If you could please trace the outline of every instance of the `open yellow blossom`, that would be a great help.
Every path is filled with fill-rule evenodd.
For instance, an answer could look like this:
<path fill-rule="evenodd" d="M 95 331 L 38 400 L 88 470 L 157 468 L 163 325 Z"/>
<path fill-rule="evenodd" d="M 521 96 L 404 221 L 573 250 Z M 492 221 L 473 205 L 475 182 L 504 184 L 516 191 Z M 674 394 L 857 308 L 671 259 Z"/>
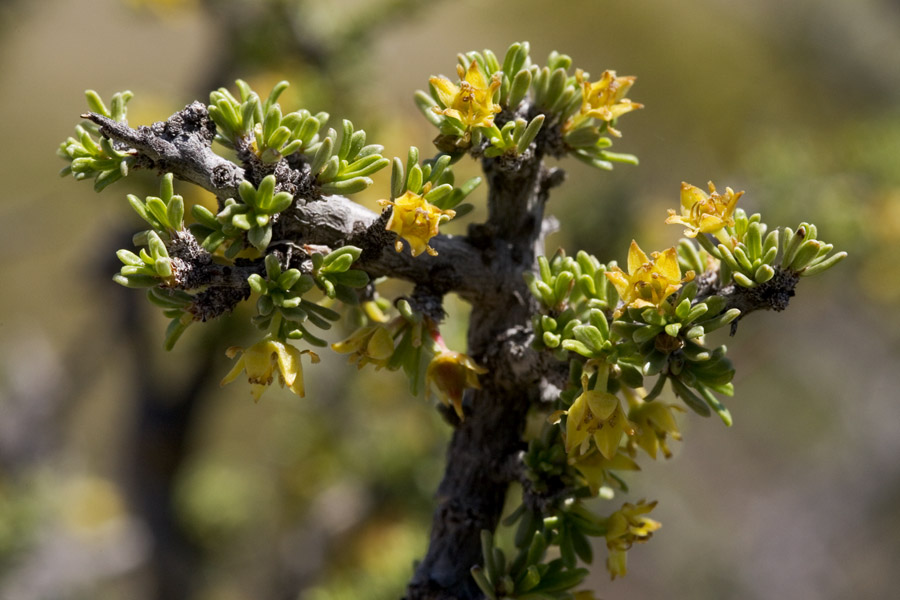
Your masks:
<path fill-rule="evenodd" d="M 735 193 L 729 186 L 724 195 L 717 193 L 714 183 L 710 181 L 708 185 L 710 194 L 685 182 L 681 183 L 681 215 L 677 215 L 673 209 L 668 210 L 667 224 L 681 224 L 687 227 L 684 231 L 685 236 L 693 238 L 700 233 L 715 234 L 722 242 L 725 226 L 734 226 L 733 214 L 737 202 L 744 192 Z"/>
<path fill-rule="evenodd" d="M 629 420 L 635 424 L 636 432 L 628 443 L 635 443 L 656 460 L 658 450 L 662 450 L 664 457 L 669 458 L 673 455 L 665 442 L 668 436 L 680 441 L 682 438 L 672 411 L 685 411 L 679 406 L 658 401 L 642 403 L 631 408 L 628 414 Z"/>
<path fill-rule="evenodd" d="M 604 458 L 611 459 L 616 455 L 622 436 L 633 431 L 619 400 L 615 395 L 599 390 L 585 390 L 575 400 L 567 412 L 566 435 L 566 451 L 571 453 L 579 449 L 586 450 L 587 441 L 592 438 Z"/>
<path fill-rule="evenodd" d="M 436 106 L 433 110 L 437 113 L 460 121 L 467 130 L 473 127 L 490 127 L 493 123 L 494 115 L 501 111 L 501 107 L 493 102 L 494 94 L 501 84 L 499 74 L 495 74 L 489 82 L 474 59 L 466 70 L 461 64 L 456 67 L 460 80 L 459 87 L 444 77 L 431 77 L 430 82 L 434 88 L 440 101 L 447 108 L 441 109 Z"/>
<path fill-rule="evenodd" d="M 277 371 L 280 384 L 301 397 L 305 396 L 301 360 L 302 354 L 309 354 L 315 364 L 319 359 L 316 354 L 308 350 L 300 351 L 295 347 L 272 338 L 267 337 L 248 348 L 233 347 L 227 348 L 226 355 L 233 359 L 238 353 L 242 354 L 231 370 L 221 381 L 221 386 L 234 381 L 242 371 L 246 371 L 251 387 L 251 394 L 257 403 L 261 396 L 273 381 Z"/>
<path fill-rule="evenodd" d="M 394 345 L 392 336 L 389 330 L 382 323 L 376 323 L 359 329 L 352 334 L 347 339 L 340 342 L 333 343 L 331 347 L 336 352 L 350 355 L 349 359 L 351 363 L 356 363 L 359 369 L 368 364 L 374 364 L 378 370 L 387 365 L 388 360 L 394 352 Z"/>
<path fill-rule="evenodd" d="M 386 226 L 386 230 L 395 232 L 409 243 L 413 257 L 417 256 L 424 251 L 433 256 L 437 256 L 437 252 L 427 244 L 431 238 L 438 235 L 440 223 L 448 221 L 454 217 L 456 213 L 452 210 L 443 210 L 431 204 L 421 195 L 408 191 L 394 201 L 386 200 L 378 201 L 383 206 L 393 205 L 392 214 Z M 395 247 L 398 252 L 402 251 L 403 246 L 401 241 L 397 240 Z"/>
<path fill-rule="evenodd" d="M 464 419 L 462 407 L 463 392 L 467 388 L 480 389 L 478 375 L 488 373 L 487 369 L 480 367 L 468 356 L 464 354 L 447 350 L 437 353 L 430 362 L 426 371 L 426 383 L 430 393 L 435 393 L 445 405 L 452 405 L 460 419 Z"/>
<path fill-rule="evenodd" d="M 614 266 L 604 274 L 615 286 L 623 305 L 615 311 L 614 316 L 619 317 L 628 306 L 640 308 L 651 306 L 660 307 L 666 299 L 680 288 L 682 284 L 692 280 L 694 276 L 694 271 L 688 271 L 682 280 L 675 247 L 661 253 L 655 252 L 651 253 L 652 261 L 641 249 L 633 239 L 630 247 L 627 261 L 628 273 L 623 272 L 619 267 Z"/>
<path fill-rule="evenodd" d="M 656 506 L 657 502 L 646 503 L 642 500 L 636 504 L 626 503 L 621 508 L 607 518 L 607 530 L 605 535 L 609 554 L 607 561 L 607 568 L 613 580 L 617 576 L 627 574 L 627 552 L 635 542 L 645 542 L 661 527 L 661 523 L 643 516 Z"/>
<path fill-rule="evenodd" d="M 582 97 L 581 116 L 586 117 L 592 117 L 608 123 L 609 132 L 617 137 L 621 137 L 621 133 L 611 126 L 612 122 L 620 116 L 633 110 L 643 108 L 642 104 L 633 102 L 624 97 L 636 79 L 635 76 L 617 77 L 615 71 L 606 70 L 598 81 L 592 83 L 584 80 L 584 73 L 579 68 L 576 72 L 576 81 L 582 88 Z"/>

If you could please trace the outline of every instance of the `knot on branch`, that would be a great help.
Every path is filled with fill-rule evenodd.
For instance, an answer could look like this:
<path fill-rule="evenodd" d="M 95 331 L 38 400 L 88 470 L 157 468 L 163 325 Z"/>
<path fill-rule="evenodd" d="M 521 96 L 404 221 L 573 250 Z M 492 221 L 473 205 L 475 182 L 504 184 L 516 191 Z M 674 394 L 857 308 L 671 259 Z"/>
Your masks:
<path fill-rule="evenodd" d="M 193 138 L 198 140 L 208 147 L 212 144 L 216 131 L 216 125 L 209 116 L 207 107 L 199 101 L 195 101 L 178 112 L 174 113 L 165 121 L 153 123 L 149 128 L 153 135 L 160 139 L 176 144 L 183 144 L 187 138 Z M 140 127 L 139 131 L 146 136 L 145 127 Z"/>
<path fill-rule="evenodd" d="M 173 271 L 176 287 L 188 290 L 198 288 L 209 283 L 207 269 L 213 262 L 211 254 L 200 246 L 195 237 L 189 231 L 176 231 L 172 239 L 166 247 L 172 260 Z"/>
<path fill-rule="evenodd" d="M 231 312 L 237 304 L 249 298 L 251 291 L 248 285 L 244 287 L 211 286 L 194 296 L 194 300 L 188 309 L 195 321 L 205 322 Z"/>
<path fill-rule="evenodd" d="M 734 335 L 737 330 L 738 322 L 747 315 L 756 310 L 766 310 L 783 311 L 788 307 L 790 300 L 795 294 L 795 288 L 799 280 L 799 275 L 792 270 L 778 268 L 771 279 L 755 287 L 750 288 L 734 285 L 724 289 L 720 292 L 728 297 L 728 307 L 741 309 L 741 314 L 731 325 L 730 335 Z"/>

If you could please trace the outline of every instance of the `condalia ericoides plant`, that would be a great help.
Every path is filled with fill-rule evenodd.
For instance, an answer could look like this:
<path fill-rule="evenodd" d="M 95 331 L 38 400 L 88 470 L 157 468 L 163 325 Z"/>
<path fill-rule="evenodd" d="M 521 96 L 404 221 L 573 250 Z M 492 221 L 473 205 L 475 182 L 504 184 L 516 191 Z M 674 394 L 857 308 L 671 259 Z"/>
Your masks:
<path fill-rule="evenodd" d="M 364 324 L 347 339 L 330 345 L 358 365 L 405 373 L 415 396 L 427 389 L 454 430 L 433 519 L 429 548 L 408 585 L 406 599 L 592 599 L 594 592 L 578 589 L 593 558 L 591 537 L 605 538 L 610 576 L 625 575 L 627 549 L 650 538 L 661 525 L 647 516 L 657 503 L 642 500 L 611 504 L 626 488 L 621 472 L 638 470 L 638 460 L 670 455 L 669 439 L 681 440 L 675 413 L 687 410 L 732 421 L 719 396 L 732 396 L 734 369 L 723 346 L 707 347 L 706 333 L 737 322 L 755 310 L 784 310 L 801 278 L 827 270 L 847 255 L 818 240 L 814 224 L 773 228 L 736 206 L 743 192 L 681 184 L 680 205 L 665 221 L 682 226 L 685 237 L 673 247 L 648 254 L 633 240 L 624 269 L 585 253 L 544 255 L 543 239 L 554 226 L 544 213 L 551 190 L 563 182 L 563 171 L 545 166 L 543 158 L 571 156 L 605 171 L 616 162 L 637 163 L 633 156 L 611 152 L 620 117 L 643 106 L 625 97 L 635 80 L 607 70 L 595 79 L 555 51 L 543 66 L 531 61 L 528 43 L 515 43 L 501 61 L 489 50 L 460 55 L 456 81 L 436 76 L 414 98 L 423 115 L 438 129 L 435 156 L 421 161 L 418 149 L 391 161 L 346 119 L 338 129 L 325 129 L 330 115 L 301 110 L 284 114 L 277 100 L 288 83 L 278 83 L 265 100 L 240 80 L 237 97 L 225 88 L 212 92 L 208 104 L 194 102 L 166 120 L 134 129 L 125 121 L 129 92 L 116 93 L 109 108 L 93 91 L 86 92 L 90 111 L 58 152 L 69 164 L 62 173 L 93 180 L 97 191 L 141 168 L 161 174 L 159 196 L 126 198 L 148 227 L 133 237 L 137 251 L 122 249 L 116 283 L 139 289 L 171 319 L 164 343 L 170 349 L 190 324 L 214 319 L 253 297 L 261 339 L 249 347 L 226 349 L 236 361 L 222 383 L 246 377 L 256 401 L 274 380 L 303 397 L 302 361 L 317 362 L 317 354 L 294 345 L 327 346 L 319 331 L 351 315 Z M 468 194 L 482 182 L 480 176 L 457 185 L 451 167 L 467 155 L 480 162 L 487 191 L 487 219 L 459 237 L 438 233 L 441 224 L 469 213 Z M 471 304 L 466 354 L 448 348 L 440 333 L 444 296 L 452 291 Z M 392 165 L 391 188 L 379 216 L 347 198 L 371 185 L 370 174 Z M 190 208 L 193 223 L 186 228 L 184 201 L 174 190 L 174 179 L 199 186 L 217 197 L 215 212 L 199 204 Z M 514 528 L 515 553 L 508 557 L 492 540 L 512 483 L 521 502 L 502 524 Z M 377 282 L 395 277 L 415 284 L 411 295 L 390 302 L 378 295 Z M 597 512 L 597 496 L 610 502 L 611 509 Z"/>

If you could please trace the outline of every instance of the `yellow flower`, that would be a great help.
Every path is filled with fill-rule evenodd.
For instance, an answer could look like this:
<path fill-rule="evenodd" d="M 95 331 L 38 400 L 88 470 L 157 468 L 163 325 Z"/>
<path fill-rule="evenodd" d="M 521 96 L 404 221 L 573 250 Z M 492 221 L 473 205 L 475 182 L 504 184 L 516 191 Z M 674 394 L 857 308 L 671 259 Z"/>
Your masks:
<path fill-rule="evenodd" d="M 487 373 L 487 369 L 480 367 L 468 356 L 464 354 L 450 351 L 441 351 L 433 357 L 427 368 L 426 375 L 426 382 L 430 393 L 436 393 L 444 405 L 452 405 L 460 419 L 464 419 L 462 408 L 462 401 L 463 393 L 466 388 L 481 389 L 477 375 Z"/>
<path fill-rule="evenodd" d="M 640 308 L 651 306 L 660 307 L 666 299 L 680 288 L 682 284 L 692 280 L 694 276 L 693 271 L 688 271 L 682 280 L 675 247 L 661 253 L 655 252 L 651 253 L 652 260 L 642 251 L 636 242 L 632 241 L 628 256 L 628 274 L 615 266 L 604 274 L 613 283 L 624 305 L 615 311 L 614 316 L 619 317 L 628 306 Z"/>
<path fill-rule="evenodd" d="M 693 238 L 699 233 L 707 233 L 716 235 L 722 241 L 723 229 L 727 226 L 734 226 L 733 213 L 737 202 L 744 192 L 735 193 L 729 186 L 724 195 L 717 193 L 714 183 L 710 181 L 708 185 L 710 191 L 709 195 L 702 190 L 685 182 L 681 183 L 681 215 L 677 215 L 673 209 L 668 210 L 667 224 L 681 224 L 687 227 L 684 232 L 685 236 Z"/>
<path fill-rule="evenodd" d="M 628 414 L 628 418 L 636 427 L 636 433 L 630 441 L 635 443 L 655 459 L 660 449 L 666 458 L 670 458 L 672 454 L 666 443 L 666 439 L 670 434 L 673 439 L 682 440 L 681 435 L 674 418 L 673 411 L 683 411 L 684 409 L 674 404 L 668 404 L 659 401 L 645 402 L 632 408 Z"/>
<path fill-rule="evenodd" d="M 394 201 L 386 200 L 378 201 L 383 206 L 393 205 L 392 214 L 386 226 L 386 230 L 395 232 L 409 243 L 412 255 L 415 257 L 424 251 L 433 256 L 437 255 L 437 251 L 430 247 L 428 243 L 431 238 L 438 235 L 440 223 L 451 220 L 455 215 L 455 211 L 440 209 L 431 204 L 421 195 L 408 191 Z M 401 241 L 397 240 L 395 247 L 398 252 L 402 251 L 403 246 Z"/>
<path fill-rule="evenodd" d="M 459 87 L 444 77 L 431 77 L 430 82 L 434 88 L 440 101 L 446 108 L 433 107 L 436 113 L 458 120 L 463 124 L 467 131 L 473 127 L 490 127 L 493 123 L 494 115 L 501 111 L 501 107 L 493 102 L 494 93 L 501 85 L 499 74 L 495 74 L 489 83 L 474 59 L 466 70 L 461 64 L 457 66 L 460 82 Z"/>
<path fill-rule="evenodd" d="M 586 444 L 591 437 L 604 458 L 611 459 L 616 455 L 622 436 L 632 430 L 631 426 L 618 398 L 612 394 L 598 390 L 585 390 L 575 400 L 567 412 L 566 435 L 566 451 L 570 453 L 580 448 L 586 451 Z"/>
<path fill-rule="evenodd" d="M 636 79 L 635 76 L 617 77 L 615 71 L 606 70 L 598 81 L 592 83 L 584 80 L 584 73 L 580 69 L 576 71 L 576 81 L 582 88 L 582 99 L 581 114 L 583 118 L 592 117 L 608 123 L 609 132 L 618 138 L 622 134 L 612 127 L 612 122 L 620 116 L 633 110 L 643 108 L 642 104 L 633 102 L 624 97 Z"/>
<path fill-rule="evenodd" d="M 350 354 L 349 361 L 356 364 L 360 369 L 367 364 L 374 364 L 378 370 L 387 365 L 388 360 L 394 352 L 394 345 L 391 333 L 384 325 L 378 323 L 358 329 L 345 340 L 331 344 L 333 351 L 344 354 Z"/>
<path fill-rule="evenodd" d="M 618 453 L 611 459 L 607 459 L 600 453 L 595 451 L 575 458 L 570 458 L 569 463 L 577 469 L 587 483 L 593 495 L 597 495 L 601 487 L 612 484 L 619 485 L 617 481 L 610 476 L 609 471 L 621 471 L 625 470 L 634 471 L 640 470 L 638 464 L 624 453 Z"/>
<path fill-rule="evenodd" d="M 320 360 L 315 353 L 307 350 L 301 351 L 290 345 L 271 338 L 266 338 L 248 348 L 233 347 L 227 348 L 226 355 L 233 359 L 240 351 L 241 355 L 232 369 L 221 381 L 221 386 L 234 381 L 241 372 L 245 371 L 251 386 L 251 393 L 255 401 L 259 401 L 261 396 L 273 381 L 277 369 L 280 385 L 286 386 L 294 393 L 301 397 L 305 396 L 304 391 L 301 358 L 302 354 L 309 354 L 314 364 Z"/>
<path fill-rule="evenodd" d="M 635 505 L 626 502 L 621 509 L 608 516 L 606 537 L 609 554 L 607 561 L 607 568 L 613 580 L 616 576 L 627 574 L 627 559 L 626 552 L 636 542 L 646 542 L 661 526 L 660 522 L 641 516 L 648 513 L 656 506 L 657 502 L 646 503 L 642 500 Z"/>

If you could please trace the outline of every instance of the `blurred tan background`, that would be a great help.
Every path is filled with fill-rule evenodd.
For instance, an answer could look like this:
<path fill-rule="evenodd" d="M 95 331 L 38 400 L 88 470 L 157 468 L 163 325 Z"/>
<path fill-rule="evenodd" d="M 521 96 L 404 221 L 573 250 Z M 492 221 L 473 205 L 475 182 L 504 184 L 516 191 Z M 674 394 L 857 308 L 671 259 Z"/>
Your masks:
<path fill-rule="evenodd" d="M 681 2 L 346 0 L 340 1 L 0 1 L 0 111 L 4 141 L 0 154 L 0 449 L 0 600 L 129 599 L 245 600 L 267 598 L 326 600 L 398 598 L 426 542 L 432 500 L 448 432 L 425 400 L 409 396 L 400 375 L 360 373 L 333 355 L 307 371 L 307 399 L 272 390 L 255 406 L 245 386 L 217 387 L 230 365 L 223 348 L 252 340 L 245 314 L 188 330 L 172 354 L 161 352 L 165 321 L 136 293 L 114 285 L 115 249 L 130 246 L 130 234 L 140 226 L 124 200 L 125 193 L 152 194 L 157 182 L 143 173 L 95 194 L 90 184 L 56 177 L 63 164 L 53 153 L 85 108 L 83 89 L 136 92 L 128 113 L 131 125 L 149 124 L 241 76 L 263 91 L 282 78 L 293 82 L 281 104 L 351 119 L 395 157 L 415 143 L 427 156 L 433 134 L 410 99 L 432 74 L 454 74 L 456 52 L 489 48 L 501 55 L 512 41 L 529 40 L 538 62 L 555 48 L 595 75 L 608 68 L 639 77 L 629 96 L 647 107 L 623 118 L 615 150 L 637 154 L 642 164 L 602 174 L 567 161 L 568 183 L 550 201 L 563 229 L 548 243 L 622 261 L 632 236 L 647 250 L 672 245 L 681 232 L 663 226 L 666 208 L 676 206 L 680 181 L 745 189 L 743 206 L 774 226 L 815 221 L 821 237 L 852 254 L 841 266 L 803 284 L 786 314 L 753 314 L 728 343 L 738 370 L 730 431 L 715 419 L 686 418 L 675 456 L 632 476 L 630 500 L 658 498 L 662 531 L 630 553 L 628 577 L 609 583 L 598 555 L 591 583 L 603 599 L 826 599 L 894 597 L 893 571 L 900 556 L 900 83 L 900 4 L 893 0 L 685 0 Z M 448 335 L 461 350 L 465 333 L 460 327 Z M 450 301 L 450 314 L 465 318 L 464 305 Z"/>

